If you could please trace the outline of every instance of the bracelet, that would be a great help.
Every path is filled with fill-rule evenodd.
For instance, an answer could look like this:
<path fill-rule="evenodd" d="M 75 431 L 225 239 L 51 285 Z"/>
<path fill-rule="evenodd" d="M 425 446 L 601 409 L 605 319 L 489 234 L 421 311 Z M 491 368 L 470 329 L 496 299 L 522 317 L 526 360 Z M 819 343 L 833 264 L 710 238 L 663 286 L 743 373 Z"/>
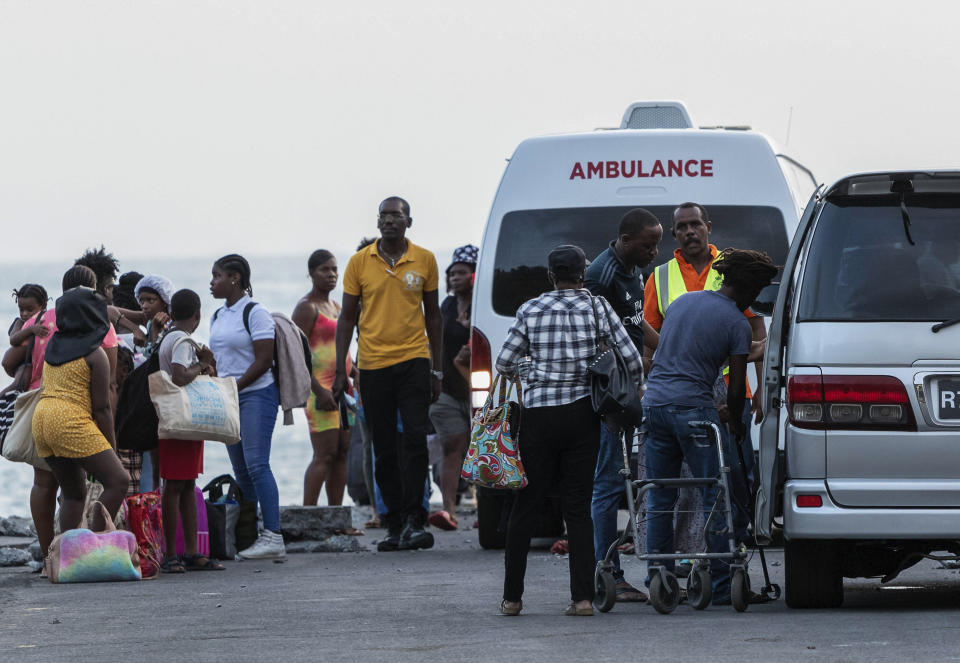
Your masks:
<path fill-rule="evenodd" d="M 125 316 L 122 311 L 114 322 L 114 326 L 118 325 L 120 322 Z"/>

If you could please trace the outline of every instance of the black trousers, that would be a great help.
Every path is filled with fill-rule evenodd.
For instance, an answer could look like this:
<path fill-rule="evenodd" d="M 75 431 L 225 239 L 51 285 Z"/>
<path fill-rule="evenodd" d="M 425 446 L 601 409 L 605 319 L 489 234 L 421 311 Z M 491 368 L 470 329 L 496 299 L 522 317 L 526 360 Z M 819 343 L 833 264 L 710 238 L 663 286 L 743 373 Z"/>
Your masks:
<path fill-rule="evenodd" d="M 428 452 L 426 439 L 429 426 L 428 412 L 431 399 L 431 384 L 430 363 L 428 359 L 418 358 L 381 369 L 360 370 L 360 390 L 365 417 L 371 433 L 376 461 L 375 478 L 387 509 L 385 524 L 390 534 L 398 534 L 409 517 L 413 516 L 421 527 L 426 521 L 426 512 L 422 505 L 424 487 L 428 470 Z M 398 412 L 402 423 L 403 433 L 398 432 Z"/>
<path fill-rule="evenodd" d="M 559 491 L 569 544 L 570 589 L 572 601 L 592 600 L 594 596 L 594 563 L 593 525 L 590 511 L 593 481 L 600 441 L 600 420 L 592 408 L 588 397 L 567 405 L 524 409 L 522 413 L 519 435 L 519 451 L 528 480 L 528 486 L 516 494 L 507 528 L 505 554 L 504 600 L 513 602 L 521 600 L 523 592 L 528 550 L 543 500 L 552 492 Z"/>

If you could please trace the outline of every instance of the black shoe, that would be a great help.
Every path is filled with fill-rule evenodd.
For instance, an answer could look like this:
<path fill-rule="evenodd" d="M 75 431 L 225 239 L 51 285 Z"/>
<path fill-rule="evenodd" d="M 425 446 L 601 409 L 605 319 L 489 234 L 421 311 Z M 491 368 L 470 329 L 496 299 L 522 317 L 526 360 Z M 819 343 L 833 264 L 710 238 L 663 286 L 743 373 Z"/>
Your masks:
<path fill-rule="evenodd" d="M 400 548 L 405 550 L 422 549 L 428 549 L 433 547 L 434 543 L 434 537 L 431 533 L 424 530 L 421 524 L 410 519 L 404 529 L 400 537 Z"/>
<path fill-rule="evenodd" d="M 401 535 L 392 533 L 387 535 L 384 539 L 380 540 L 377 545 L 377 550 L 380 552 L 384 552 L 397 551 L 402 549 L 401 544 Z"/>

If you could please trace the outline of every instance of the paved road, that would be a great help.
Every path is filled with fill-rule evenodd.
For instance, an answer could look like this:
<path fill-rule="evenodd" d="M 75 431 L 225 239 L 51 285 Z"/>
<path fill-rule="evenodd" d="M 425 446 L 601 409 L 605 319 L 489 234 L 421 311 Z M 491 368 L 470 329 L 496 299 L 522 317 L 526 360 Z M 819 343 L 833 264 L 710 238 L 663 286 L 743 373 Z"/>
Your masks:
<path fill-rule="evenodd" d="M 882 591 L 876 582 L 848 582 L 845 608 L 832 611 L 790 611 L 780 602 L 737 614 L 730 608 L 710 608 L 700 613 L 682 605 L 672 616 L 659 616 L 650 605 L 620 604 L 607 614 L 585 619 L 561 616 L 567 594 L 566 560 L 541 549 L 530 555 L 524 613 L 516 619 L 497 615 L 502 577 L 502 554 L 479 549 L 473 530 L 439 534 L 435 550 L 416 552 L 295 555 L 282 564 L 267 562 L 228 563 L 226 572 L 200 572 L 139 583 L 55 586 L 21 569 L 0 569 L 0 661 L 134 660 L 144 661 L 488 661 L 694 660 L 924 661 L 960 659 L 960 579 L 956 571 L 936 570 L 933 561 L 919 564 Z M 781 554 L 770 555 L 775 576 L 782 577 Z M 641 579 L 640 565 L 629 559 L 628 578 Z M 760 582 L 758 562 L 752 569 L 754 585 Z M 373 540 L 379 531 L 373 529 L 365 539 Z"/>

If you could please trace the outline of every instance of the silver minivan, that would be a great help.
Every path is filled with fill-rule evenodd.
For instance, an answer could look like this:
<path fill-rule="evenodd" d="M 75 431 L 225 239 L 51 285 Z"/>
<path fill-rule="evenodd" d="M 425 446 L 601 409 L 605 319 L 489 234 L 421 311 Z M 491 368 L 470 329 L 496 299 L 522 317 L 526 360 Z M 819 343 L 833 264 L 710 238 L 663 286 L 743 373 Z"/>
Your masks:
<path fill-rule="evenodd" d="M 960 282 L 960 172 L 887 172 L 849 176 L 814 194 L 805 211 L 791 245 L 772 313 L 764 370 L 764 418 L 760 436 L 760 489 L 757 500 L 757 535 L 762 540 L 771 538 L 774 521 L 781 517 L 785 544 L 785 590 L 789 607 L 838 607 L 843 601 L 843 577 L 880 577 L 884 583 L 929 555 L 960 555 L 960 323 Z"/>

